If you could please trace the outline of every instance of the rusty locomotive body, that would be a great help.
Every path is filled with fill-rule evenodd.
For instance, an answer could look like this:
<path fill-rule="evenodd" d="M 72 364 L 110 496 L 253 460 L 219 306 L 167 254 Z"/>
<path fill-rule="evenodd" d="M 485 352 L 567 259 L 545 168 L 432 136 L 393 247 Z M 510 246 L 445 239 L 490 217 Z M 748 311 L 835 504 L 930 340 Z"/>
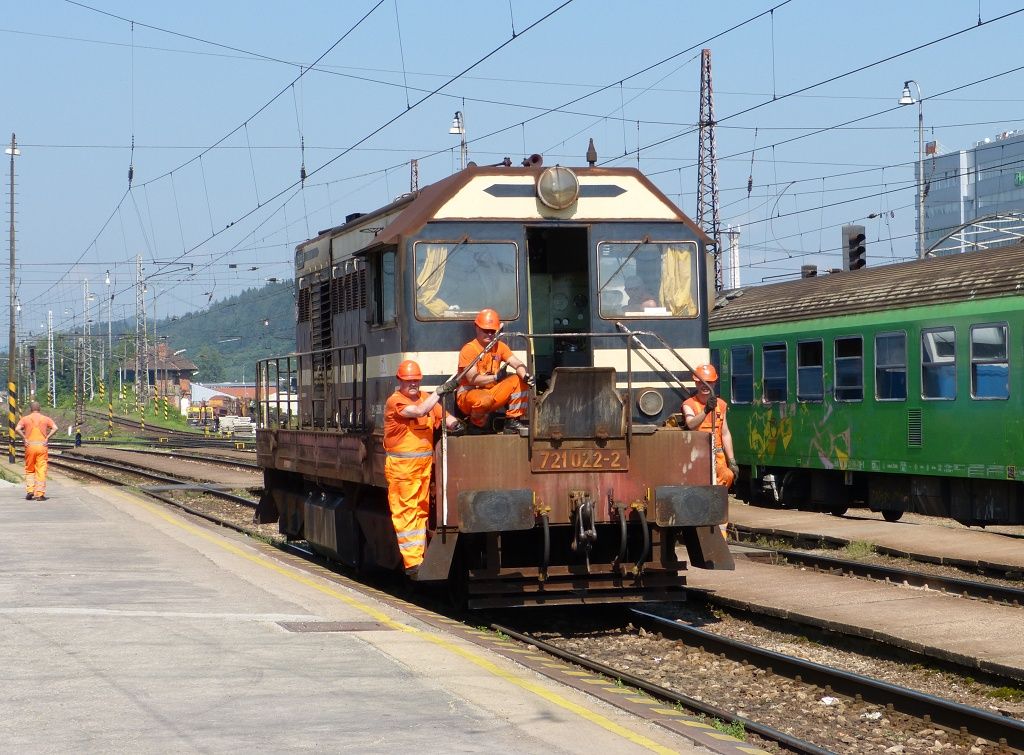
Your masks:
<path fill-rule="evenodd" d="M 680 598 L 686 565 L 730 569 L 732 563 L 717 526 L 727 520 L 727 491 L 714 483 L 710 435 L 682 430 L 672 420 L 691 383 L 691 366 L 707 361 L 707 263 L 702 232 L 640 173 L 631 169 L 470 167 L 369 214 L 357 215 L 296 248 L 297 352 L 259 363 L 257 455 L 265 471 L 265 491 L 257 515 L 327 556 L 358 568 L 398 569 L 402 563 L 388 509 L 382 440 L 384 403 L 396 387 L 395 370 L 404 358 L 416 359 L 424 371 L 423 390 L 429 391 L 456 372 L 458 350 L 473 337 L 473 318 L 485 306 L 498 310 L 505 325 L 500 336 L 537 378 L 524 431 L 503 434 L 501 416 L 492 417 L 491 434 L 440 438 L 436 446 L 427 550 L 418 581 L 447 581 L 475 607 Z"/>

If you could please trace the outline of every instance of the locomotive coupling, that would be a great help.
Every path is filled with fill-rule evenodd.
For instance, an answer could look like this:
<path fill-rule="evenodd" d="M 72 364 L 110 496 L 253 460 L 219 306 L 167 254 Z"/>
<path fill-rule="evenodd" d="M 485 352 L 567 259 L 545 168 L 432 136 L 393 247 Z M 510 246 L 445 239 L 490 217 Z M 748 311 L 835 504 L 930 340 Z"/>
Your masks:
<path fill-rule="evenodd" d="M 595 519 L 594 504 L 588 491 L 570 491 L 569 495 L 573 522 L 574 539 L 571 545 L 573 551 L 577 552 L 581 550 L 589 556 L 593 544 L 597 539 L 597 533 L 595 525 Z"/>

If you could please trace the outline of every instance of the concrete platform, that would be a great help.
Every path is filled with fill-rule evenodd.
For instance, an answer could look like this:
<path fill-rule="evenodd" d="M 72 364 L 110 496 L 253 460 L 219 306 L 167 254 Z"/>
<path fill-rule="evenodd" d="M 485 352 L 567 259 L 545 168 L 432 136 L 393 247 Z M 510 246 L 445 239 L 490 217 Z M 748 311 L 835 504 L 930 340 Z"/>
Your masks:
<path fill-rule="evenodd" d="M 840 631 L 882 641 L 933 657 L 1024 681 L 1024 646 L 1019 639 L 1024 622 L 1024 609 L 962 598 L 921 588 L 891 585 L 801 571 L 737 557 L 735 572 L 712 572 L 693 568 L 685 573 L 688 588 L 708 591 L 719 601 L 739 607 L 757 607 L 758 611 L 811 626 Z M 873 522 L 798 511 L 776 511 L 730 504 L 730 520 L 744 526 L 772 527 L 778 532 L 811 533 L 891 544 L 893 548 L 913 549 L 937 557 L 942 554 L 982 555 L 988 561 L 1002 540 L 1013 546 L 997 552 L 999 561 L 1016 562 L 1018 549 L 1024 549 L 1024 542 L 989 533 L 947 531 L 964 539 L 943 539 L 942 527 L 922 525 L 900 527 L 898 522 Z"/>
<path fill-rule="evenodd" d="M 46 503 L 26 502 L 20 485 L 0 484 L 0 526 L 5 534 L 0 556 L 0 741 L 11 752 L 302 752 L 306 751 L 566 753 L 709 752 L 691 741 L 583 693 L 564 687 L 511 661 L 273 556 L 268 547 L 188 518 L 117 489 L 79 484 L 51 479 Z M 721 752 L 758 752 L 733 740 Z"/>
<path fill-rule="evenodd" d="M 969 528 L 944 520 L 951 526 L 929 521 L 929 517 L 905 515 L 906 521 L 888 522 L 867 510 L 852 509 L 846 516 L 838 517 L 820 513 L 751 506 L 730 497 L 730 523 L 740 527 L 755 528 L 783 535 L 807 533 L 844 542 L 868 541 L 894 555 L 905 555 L 932 562 L 971 567 L 983 567 L 1024 574 L 1024 537 L 1011 535 L 1004 531 L 1023 528 L 996 528 L 1005 532 Z"/>

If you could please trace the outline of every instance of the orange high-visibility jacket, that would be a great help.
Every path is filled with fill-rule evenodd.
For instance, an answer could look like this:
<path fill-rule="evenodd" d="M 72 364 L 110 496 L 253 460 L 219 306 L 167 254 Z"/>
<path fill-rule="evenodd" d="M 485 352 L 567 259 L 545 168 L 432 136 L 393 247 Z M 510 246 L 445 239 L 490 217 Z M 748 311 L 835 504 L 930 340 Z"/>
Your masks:
<path fill-rule="evenodd" d="M 492 375 L 497 374 L 501 362 L 507 362 L 512 356 L 512 351 L 506 343 L 500 341 L 476 363 L 477 374 Z M 460 371 L 466 368 L 485 348 L 474 338 L 462 348 L 459 355 L 458 366 Z M 463 388 L 474 388 L 464 376 L 461 382 Z"/>
<path fill-rule="evenodd" d="M 441 405 L 435 405 L 428 415 L 418 418 L 408 418 L 400 414 L 403 408 L 411 404 L 418 404 L 425 400 L 429 394 L 424 394 L 415 401 L 396 390 L 389 398 L 385 406 L 384 417 L 384 430 L 383 445 L 385 450 L 390 453 L 427 452 L 432 455 L 434 430 L 439 427 L 442 420 Z"/>
<path fill-rule="evenodd" d="M 33 412 L 22 417 L 18 424 L 25 436 L 26 445 L 41 445 L 45 443 L 50 429 L 56 429 L 56 425 L 52 419 L 38 412 Z"/>
<path fill-rule="evenodd" d="M 714 429 L 713 444 L 715 453 L 724 453 L 722 430 L 728 407 L 727 403 L 722 398 L 716 398 L 716 407 L 714 413 Z M 705 407 L 704 403 L 694 396 L 683 401 L 683 406 L 689 405 L 696 415 L 703 411 Z M 697 431 L 711 432 L 712 427 L 712 412 L 708 412 L 698 428 Z"/>

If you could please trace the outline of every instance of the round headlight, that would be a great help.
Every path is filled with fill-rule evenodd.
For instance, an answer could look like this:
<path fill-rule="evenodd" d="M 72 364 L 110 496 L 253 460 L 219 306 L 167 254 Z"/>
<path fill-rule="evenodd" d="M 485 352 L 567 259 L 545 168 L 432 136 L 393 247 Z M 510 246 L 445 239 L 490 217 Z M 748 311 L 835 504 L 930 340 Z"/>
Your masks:
<path fill-rule="evenodd" d="M 648 416 L 656 416 L 660 414 L 664 407 L 664 400 L 662 395 L 656 390 L 646 390 L 638 396 L 637 404 L 639 411 Z"/>
<path fill-rule="evenodd" d="M 557 210 L 565 209 L 572 205 L 577 200 L 579 193 L 579 182 L 577 177 L 570 169 L 559 166 L 555 166 L 543 170 L 537 180 L 537 196 L 545 206 Z"/>

